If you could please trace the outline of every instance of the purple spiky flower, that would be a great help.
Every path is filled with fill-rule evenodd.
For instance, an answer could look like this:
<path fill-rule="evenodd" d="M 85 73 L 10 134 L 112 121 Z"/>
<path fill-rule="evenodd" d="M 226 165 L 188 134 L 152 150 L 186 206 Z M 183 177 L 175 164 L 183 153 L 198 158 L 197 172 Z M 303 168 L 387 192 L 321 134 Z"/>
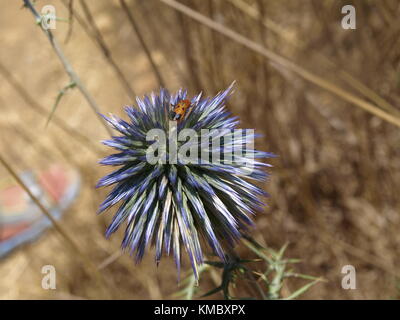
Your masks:
<path fill-rule="evenodd" d="M 185 248 L 190 260 L 196 279 L 198 278 L 198 267 L 203 261 L 203 246 L 207 243 L 214 253 L 225 261 L 226 252 L 232 248 L 253 223 L 251 216 L 264 205 L 259 197 L 266 196 L 265 192 L 248 180 L 261 181 L 268 177 L 263 167 L 270 166 L 255 159 L 273 157 L 273 154 L 255 150 L 251 143 L 255 136 L 253 130 L 236 131 L 238 121 L 225 109 L 225 102 L 232 89 L 232 85 L 227 89 L 211 98 L 202 98 L 201 93 L 190 100 L 191 106 L 178 123 L 171 121 L 170 113 L 179 101 L 187 99 L 187 92 L 182 90 L 171 96 L 167 89 L 161 89 L 159 95 L 152 93 L 150 97 L 145 96 L 143 100 L 137 98 L 137 108 L 125 107 L 130 122 L 125 121 L 114 116 L 103 117 L 120 135 L 102 143 L 119 151 L 99 161 L 102 165 L 123 166 L 100 180 L 97 187 L 116 185 L 100 206 L 99 213 L 120 202 L 120 204 L 106 233 L 107 237 L 117 230 L 122 223 L 126 223 L 125 235 L 122 244 L 122 249 L 129 249 L 139 262 L 149 244 L 155 245 L 155 258 L 158 265 L 164 249 L 168 256 L 172 250 L 179 273 L 181 261 L 181 244 Z M 195 155 L 195 161 L 184 161 L 179 155 L 176 162 L 172 161 L 171 150 L 168 146 L 172 139 L 171 128 L 178 135 L 189 128 L 202 139 L 177 142 L 178 149 L 186 144 Z M 160 140 L 148 135 L 155 129 L 165 133 L 167 145 L 159 148 L 157 161 L 149 161 L 149 151 L 155 151 L 150 147 Z"/>

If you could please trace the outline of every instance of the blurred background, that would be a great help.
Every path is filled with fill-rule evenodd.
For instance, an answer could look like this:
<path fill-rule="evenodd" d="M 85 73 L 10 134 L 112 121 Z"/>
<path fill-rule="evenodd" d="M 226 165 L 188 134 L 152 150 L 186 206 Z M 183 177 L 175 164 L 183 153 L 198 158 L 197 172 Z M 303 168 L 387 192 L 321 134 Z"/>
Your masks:
<path fill-rule="evenodd" d="M 400 107 L 400 3 L 396 0 L 324 0 L 278 1 L 266 0 L 180 0 L 184 5 L 258 45 L 268 57 L 247 47 L 240 36 L 227 37 L 206 24 L 208 20 L 198 21 L 158 0 L 112 0 L 37 0 L 34 6 L 39 12 L 44 5 L 54 5 L 58 20 L 52 34 L 101 111 L 124 117 L 122 106 L 134 104 L 134 97 L 158 90 L 161 85 L 173 91 L 185 86 L 191 96 L 200 91 L 212 96 L 236 80 L 235 91 L 226 107 L 241 118 L 241 128 L 253 128 L 264 136 L 256 141 L 256 148 L 280 155 L 272 160 L 271 179 L 262 187 L 271 194 L 264 212 L 258 214 L 253 236 L 259 243 L 277 250 L 288 242 L 287 257 L 302 259 L 295 267 L 296 272 L 325 278 L 301 296 L 307 299 L 398 299 L 400 227 Z M 40 170 L 55 162 L 76 168 L 81 173 L 82 183 L 80 195 L 61 220 L 61 224 L 106 280 L 101 289 L 76 253 L 53 228 L 37 241 L 25 246 L 0 260 L 0 299 L 84 299 L 93 298 L 160 299 L 171 298 L 179 290 L 173 258 L 164 258 L 158 268 L 153 261 L 154 252 L 148 252 L 141 264 L 136 265 L 128 254 L 119 255 L 122 230 L 106 241 L 103 234 L 112 216 L 111 211 L 98 217 L 95 212 L 108 190 L 94 190 L 97 179 L 111 171 L 96 162 L 110 151 L 99 143 L 109 135 L 77 87 L 66 90 L 51 121 L 46 128 L 46 122 L 60 90 L 70 83 L 70 79 L 46 36 L 21 1 L 3 1 L 0 16 L 0 152 L 16 171 Z M 44 290 L 41 286 L 43 265 L 53 265 L 57 272 L 57 290 Z M 341 286 L 343 265 L 354 265 L 357 276 L 357 290 L 344 290 Z M 351 3 L 356 9 L 356 29 L 343 30 L 341 8 Z M 219 283 L 219 272 L 201 277 L 200 288 L 207 290 Z M 297 284 L 295 279 L 284 283 L 281 295 L 286 296 Z M 239 246 L 242 257 L 254 258 L 254 254 Z M 0 167 L 1 177 L 10 175 L 5 169 Z M 218 293 L 210 298 L 222 298 Z"/>

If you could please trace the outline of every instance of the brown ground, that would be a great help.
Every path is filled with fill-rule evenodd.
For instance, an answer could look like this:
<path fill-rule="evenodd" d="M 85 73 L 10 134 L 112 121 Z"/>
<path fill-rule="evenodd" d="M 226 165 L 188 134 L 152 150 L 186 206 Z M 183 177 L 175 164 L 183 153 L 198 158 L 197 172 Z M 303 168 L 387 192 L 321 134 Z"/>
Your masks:
<path fill-rule="evenodd" d="M 257 147 L 280 155 L 273 161 L 272 179 L 265 187 L 271 195 L 268 208 L 257 217 L 256 239 L 276 250 L 289 241 L 288 256 L 302 259 L 295 271 L 325 278 L 326 282 L 315 286 L 302 296 L 311 299 L 379 299 L 398 298 L 397 279 L 400 263 L 398 256 L 400 233 L 399 129 L 278 67 L 240 46 L 173 12 L 157 1 L 153 0 L 142 6 L 133 5 L 138 1 L 127 1 L 136 11 L 135 15 L 170 91 L 187 85 L 192 95 L 200 89 L 211 95 L 236 80 L 236 92 L 228 107 L 243 120 L 242 127 L 252 127 L 266 136 Z M 42 168 L 55 161 L 69 163 L 80 170 L 83 180 L 82 193 L 62 220 L 62 224 L 96 266 L 118 250 L 122 232 L 105 241 L 103 234 L 111 214 L 98 217 L 94 212 L 107 191 L 94 189 L 95 181 L 109 170 L 95 163 L 108 151 L 97 142 L 108 135 L 76 88 L 62 98 L 56 115 L 91 140 L 98 151 L 92 151 L 58 128 L 54 121 L 45 129 L 46 118 L 59 90 L 69 83 L 69 79 L 30 12 L 21 8 L 22 1 L 6 1 L 0 12 L 0 63 L 6 67 L 37 103 L 47 109 L 45 113 L 33 109 L 10 84 L 9 80 L 0 73 L 0 152 L 17 170 Z M 289 1 L 247 1 L 254 4 L 264 3 L 267 16 L 290 31 L 290 39 L 282 39 L 225 1 L 208 1 L 192 0 L 185 3 L 220 22 L 330 80 L 367 100 L 339 78 L 339 70 L 346 70 L 396 107 L 400 101 L 399 88 L 399 19 L 400 5 L 395 1 L 355 1 L 358 27 L 356 31 L 345 31 L 340 28 L 340 1 L 303 1 L 302 5 Z M 108 292 L 103 294 L 77 255 L 55 231 L 51 230 L 38 241 L 19 250 L 0 262 L 0 299 L 73 298 L 104 298 L 151 299 L 170 298 L 177 288 L 173 260 L 165 257 L 159 269 L 154 265 L 152 251 L 136 266 L 126 254 L 100 271 L 107 280 Z M 80 25 L 74 21 L 71 39 L 64 44 L 69 24 L 59 21 L 54 33 L 69 60 L 103 111 L 122 115 L 122 106 L 132 103 L 109 63 L 104 59 L 93 40 L 86 35 Z M 114 58 L 138 96 L 157 89 L 159 85 L 140 45 L 117 1 L 86 1 Z M 347 264 L 355 265 L 357 273 L 357 290 L 342 290 L 340 269 Z M 50 264 L 57 269 L 57 290 L 47 291 L 41 288 L 41 267 Z M 69 17 L 61 1 L 37 1 L 38 8 L 46 4 L 55 4 L 58 17 Z M 317 57 L 320 53 L 326 55 L 340 67 L 332 67 Z M 208 288 L 214 283 L 206 276 L 200 283 L 200 287 Z M 284 294 L 294 290 L 296 283 L 288 282 L 284 288 Z M 82 15 L 80 1 L 74 1 L 75 8 Z M 294 44 L 299 41 L 306 42 L 302 49 Z M 1 175 L 8 174 L 1 168 Z"/>

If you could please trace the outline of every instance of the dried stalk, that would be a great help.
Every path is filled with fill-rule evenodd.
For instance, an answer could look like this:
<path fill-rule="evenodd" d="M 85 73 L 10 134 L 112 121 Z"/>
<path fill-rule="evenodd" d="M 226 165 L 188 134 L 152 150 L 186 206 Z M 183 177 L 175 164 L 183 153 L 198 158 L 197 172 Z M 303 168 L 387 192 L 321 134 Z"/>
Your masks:
<path fill-rule="evenodd" d="M 82 260 L 84 264 L 87 268 L 89 274 L 94 276 L 95 280 L 101 288 L 107 288 L 106 283 L 104 279 L 101 274 L 96 267 L 91 261 L 89 257 L 76 245 L 72 238 L 68 233 L 59 223 L 52 215 L 48 210 L 40 201 L 30 190 L 14 170 L 4 158 L 0 154 L 0 162 L 26 193 L 28 194 L 31 199 L 39 208 L 42 212 L 51 222 L 55 230 L 61 235 L 77 254 Z"/>
<path fill-rule="evenodd" d="M 83 9 L 86 19 L 82 19 L 82 18 L 79 14 L 75 12 L 76 19 L 90 37 L 92 37 L 106 60 L 111 66 L 120 82 L 125 89 L 130 99 L 135 100 L 136 94 L 134 90 L 127 79 L 122 71 L 113 58 L 111 51 L 105 42 L 100 31 L 97 26 L 91 13 L 90 10 L 85 1 L 80 0 L 80 3 Z M 84 20 L 88 21 L 90 28 L 85 24 Z"/>
<path fill-rule="evenodd" d="M 29 9 L 34 16 L 37 23 L 40 23 L 41 28 L 44 33 L 47 37 L 52 47 L 62 64 L 65 70 L 69 76 L 71 81 L 72 82 L 76 83 L 76 86 L 82 94 L 97 117 L 111 137 L 112 133 L 111 130 L 104 120 L 100 115 L 100 110 L 96 102 L 81 81 L 79 77 L 74 70 L 62 50 L 57 41 L 54 37 L 51 31 L 42 27 L 41 24 L 42 18 L 32 4 L 30 0 L 23 0 L 25 7 Z"/>
<path fill-rule="evenodd" d="M 158 67 L 155 62 L 149 49 L 145 41 L 141 31 L 133 16 L 124 0 L 120 0 L 120 4 L 126 14 L 129 21 L 147 57 L 155 75 L 161 87 L 165 87 L 165 82 Z"/>
<path fill-rule="evenodd" d="M 350 93 L 338 86 L 330 82 L 300 66 L 288 59 L 274 52 L 255 42 L 215 21 L 184 5 L 174 0 L 160 0 L 160 1 L 178 11 L 190 17 L 200 23 L 251 50 L 263 56 L 273 62 L 298 75 L 304 79 L 332 93 L 346 101 L 390 123 L 400 127 L 400 117 L 395 116 L 368 102 Z"/>
<path fill-rule="evenodd" d="M 41 106 L 24 88 L 15 78 L 9 70 L 0 62 L 0 72 L 9 83 L 12 86 L 25 102 L 28 105 L 37 113 L 44 118 L 47 118 L 47 114 L 48 112 L 45 107 Z M 81 133 L 76 129 L 72 127 L 64 120 L 56 115 L 53 115 L 52 122 L 60 129 L 80 143 L 93 153 L 97 155 L 101 154 L 101 149 L 96 145 L 87 137 Z"/>

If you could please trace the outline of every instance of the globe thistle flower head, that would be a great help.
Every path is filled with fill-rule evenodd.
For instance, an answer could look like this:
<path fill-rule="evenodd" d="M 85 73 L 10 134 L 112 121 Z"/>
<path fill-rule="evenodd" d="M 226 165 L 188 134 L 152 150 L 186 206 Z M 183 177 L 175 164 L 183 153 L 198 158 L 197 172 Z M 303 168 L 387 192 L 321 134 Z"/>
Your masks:
<path fill-rule="evenodd" d="M 199 267 L 203 262 L 203 250 L 208 247 L 224 261 L 227 251 L 232 249 L 243 234 L 253 224 L 252 215 L 263 207 L 260 197 L 268 195 L 253 183 L 267 178 L 265 167 L 269 165 L 257 159 L 272 157 L 273 154 L 255 150 L 252 142 L 255 136 L 254 130 L 237 130 L 238 120 L 226 110 L 225 103 L 232 90 L 233 83 L 228 89 L 210 98 L 203 98 L 201 93 L 189 100 L 186 90 L 181 90 L 172 95 L 165 89 L 161 89 L 158 95 L 153 93 L 141 99 L 136 98 L 137 108 L 131 106 L 125 107 L 129 122 L 112 115 L 103 118 L 120 134 L 102 142 L 118 152 L 101 159 L 100 164 L 121 167 L 99 180 L 97 187 L 115 186 L 99 207 L 99 213 L 119 203 L 119 206 L 106 232 L 107 238 L 123 224 L 127 225 L 121 247 L 135 255 L 137 261 L 141 260 L 147 248 L 151 245 L 155 245 L 155 259 L 158 265 L 164 251 L 168 256 L 172 251 L 179 274 L 182 248 L 186 251 L 197 280 Z M 179 108 L 179 103 L 187 99 L 190 106 L 184 113 Z M 171 112 L 181 117 L 177 122 L 171 120 Z M 155 160 L 149 161 L 149 155 L 155 156 Z M 191 154 L 188 161 L 187 150 Z"/>

